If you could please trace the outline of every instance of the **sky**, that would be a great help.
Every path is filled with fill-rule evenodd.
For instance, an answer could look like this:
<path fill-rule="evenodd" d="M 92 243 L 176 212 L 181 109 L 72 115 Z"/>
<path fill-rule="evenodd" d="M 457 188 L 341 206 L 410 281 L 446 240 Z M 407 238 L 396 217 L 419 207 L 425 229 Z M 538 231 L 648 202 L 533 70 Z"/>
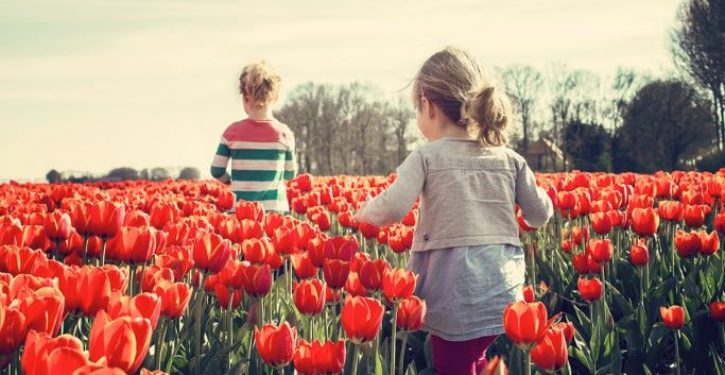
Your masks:
<path fill-rule="evenodd" d="M 209 178 L 209 165 L 222 132 L 231 123 L 244 117 L 236 85 L 241 68 L 249 62 L 265 58 L 283 77 L 282 99 L 294 85 L 309 81 L 324 83 L 366 82 L 379 86 L 385 95 L 399 95 L 426 57 L 449 44 L 470 50 L 486 66 L 527 64 L 542 68 L 555 62 L 605 75 L 622 66 L 655 73 L 673 69 L 668 44 L 680 0 L 512 0 L 508 1 L 372 0 L 366 2 L 330 0 L 274 1 L 88 0 L 0 0 L 0 179 L 41 180 L 49 169 L 85 171 L 100 175 L 119 165 L 140 168 L 195 166 Z"/>

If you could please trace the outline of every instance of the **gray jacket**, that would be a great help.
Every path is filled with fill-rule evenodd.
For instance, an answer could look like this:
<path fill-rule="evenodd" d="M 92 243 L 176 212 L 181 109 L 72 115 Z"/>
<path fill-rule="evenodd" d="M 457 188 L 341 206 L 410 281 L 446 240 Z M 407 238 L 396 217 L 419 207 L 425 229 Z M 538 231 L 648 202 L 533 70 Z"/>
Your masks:
<path fill-rule="evenodd" d="M 400 221 L 411 209 L 417 197 L 421 197 L 418 220 L 412 250 L 422 251 L 452 247 L 494 244 L 509 244 L 521 246 L 514 208 L 516 202 L 520 205 L 524 219 L 532 228 L 544 225 L 553 213 L 552 203 L 545 191 L 536 186 L 534 174 L 522 156 L 507 147 L 481 148 L 475 139 L 443 138 L 422 146 L 412 152 L 397 169 L 398 179 L 380 195 L 363 205 L 358 216 L 363 221 L 382 226 Z"/>

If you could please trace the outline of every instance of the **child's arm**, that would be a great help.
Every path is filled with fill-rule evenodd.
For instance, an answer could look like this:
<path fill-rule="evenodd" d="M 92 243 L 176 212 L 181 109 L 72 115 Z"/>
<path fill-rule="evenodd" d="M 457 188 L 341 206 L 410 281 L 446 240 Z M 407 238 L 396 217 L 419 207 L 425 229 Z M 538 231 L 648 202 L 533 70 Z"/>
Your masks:
<path fill-rule="evenodd" d="M 227 167 L 231 154 L 230 150 L 227 143 L 226 139 L 222 137 L 211 165 L 211 175 L 216 179 L 226 184 L 230 184 L 230 176 L 227 171 Z"/>
<path fill-rule="evenodd" d="M 400 221 L 411 209 L 413 205 L 423 188 L 425 181 L 425 169 L 423 157 L 420 152 L 416 150 L 411 153 L 406 159 L 397 169 L 397 179 L 386 190 L 363 206 L 354 217 L 359 221 L 372 224 L 378 226 L 385 226 Z"/>
<path fill-rule="evenodd" d="M 517 173 L 516 182 L 516 201 L 520 206 L 522 215 L 526 222 L 530 227 L 537 228 L 543 226 L 553 214 L 553 204 L 544 189 L 540 188 L 536 184 L 534 173 L 529 167 L 524 159 Z"/>
<path fill-rule="evenodd" d="M 285 164 L 284 179 L 289 180 L 293 178 L 297 175 L 298 171 L 298 167 L 296 155 L 295 144 L 294 137 L 292 139 L 290 147 L 287 151 L 285 157 Z"/>

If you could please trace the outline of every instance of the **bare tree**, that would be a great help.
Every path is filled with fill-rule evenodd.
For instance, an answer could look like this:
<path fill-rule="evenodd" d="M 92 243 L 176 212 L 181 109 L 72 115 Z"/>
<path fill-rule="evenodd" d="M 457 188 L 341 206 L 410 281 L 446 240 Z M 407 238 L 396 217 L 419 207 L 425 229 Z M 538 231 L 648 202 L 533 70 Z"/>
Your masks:
<path fill-rule="evenodd" d="M 533 119 L 535 107 L 540 96 L 540 92 L 543 82 L 543 78 L 542 74 L 532 67 L 528 66 L 514 65 L 503 70 L 501 74 L 505 84 L 506 92 L 512 99 L 516 107 L 516 111 L 520 119 L 523 135 L 521 148 L 524 153 L 528 150 L 528 145 L 532 136 L 534 123 Z"/>
<path fill-rule="evenodd" d="M 723 150 L 725 143 L 725 0 L 689 0 L 682 5 L 679 14 L 680 25 L 674 32 L 672 36 L 672 51 L 676 65 L 689 75 L 710 98 L 712 109 L 712 114 L 715 121 L 716 144 L 719 150 Z"/>

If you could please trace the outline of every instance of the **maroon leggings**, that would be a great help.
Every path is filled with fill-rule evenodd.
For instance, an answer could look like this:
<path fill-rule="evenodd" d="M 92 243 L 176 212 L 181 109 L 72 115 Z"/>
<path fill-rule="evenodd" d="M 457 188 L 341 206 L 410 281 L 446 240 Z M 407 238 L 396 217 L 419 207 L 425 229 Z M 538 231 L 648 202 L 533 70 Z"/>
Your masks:
<path fill-rule="evenodd" d="M 499 336 L 488 336 L 460 342 L 452 341 L 448 341 L 436 336 L 431 335 L 432 352 L 434 369 L 436 374 L 441 375 L 477 375 L 484 369 L 487 364 L 485 356 L 486 350 L 495 340 Z"/>

